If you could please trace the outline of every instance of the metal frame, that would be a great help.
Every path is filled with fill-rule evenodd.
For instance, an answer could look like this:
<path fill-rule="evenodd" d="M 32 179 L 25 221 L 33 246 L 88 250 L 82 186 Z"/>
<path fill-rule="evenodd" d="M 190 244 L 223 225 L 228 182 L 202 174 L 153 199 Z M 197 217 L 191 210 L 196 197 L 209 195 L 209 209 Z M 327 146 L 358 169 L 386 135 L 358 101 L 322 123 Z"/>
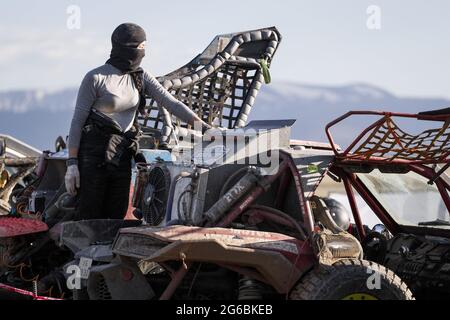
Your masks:
<path fill-rule="evenodd" d="M 20 289 L 13 287 L 0 283 L 0 290 L 2 290 L 20 295 L 27 296 L 31 298 L 33 300 L 42 300 L 46 301 L 61 300 L 63 300 L 59 298 L 55 298 L 43 296 L 40 296 L 32 292 L 26 290 Z"/>
<path fill-rule="evenodd" d="M 411 160 L 399 158 L 386 158 L 369 156 L 362 158 L 361 156 L 355 157 L 351 152 L 363 138 L 365 136 L 370 132 L 393 117 L 406 118 L 429 121 L 444 121 L 448 129 L 448 122 L 450 118 L 450 114 L 438 115 L 426 115 L 402 113 L 375 111 L 349 111 L 349 112 L 327 124 L 325 131 L 331 145 L 331 147 L 337 158 L 344 162 L 366 163 L 375 164 L 383 164 L 388 162 L 391 164 L 410 164 L 408 163 L 421 164 L 450 163 L 450 152 L 446 152 L 440 159 L 433 159 Z M 382 117 L 362 131 L 350 145 L 343 152 L 339 152 L 339 147 L 335 142 L 331 132 L 331 128 L 348 118 L 355 115 L 359 115 L 372 116 L 377 115 Z"/>
<path fill-rule="evenodd" d="M 349 173 L 344 171 L 343 168 L 335 164 L 331 169 L 332 172 L 340 177 L 344 183 L 348 199 L 349 200 L 357 229 L 360 236 L 360 240 L 364 239 L 365 235 L 363 223 L 360 217 L 358 208 L 356 204 L 356 199 L 352 188 L 354 188 L 380 220 L 387 228 L 394 235 L 400 232 L 401 228 L 390 215 L 384 207 L 377 201 L 373 195 L 357 177 L 354 173 Z M 449 195 L 450 189 L 447 183 L 442 178 L 438 178 L 435 183 L 447 208 L 449 215 L 450 213 L 450 199 Z M 412 171 L 428 179 L 434 175 L 434 171 L 426 166 L 410 165 L 407 167 Z"/>
<path fill-rule="evenodd" d="M 355 195 L 353 191 L 354 188 L 371 209 L 392 234 L 396 234 L 401 231 L 401 226 L 396 222 L 355 174 L 345 170 L 345 166 L 364 165 L 370 165 L 376 167 L 399 165 L 404 166 L 407 172 L 412 171 L 428 179 L 431 183 L 435 183 L 450 215 L 450 185 L 431 168 L 426 164 L 445 164 L 450 163 L 449 154 L 447 153 L 444 159 L 436 159 L 427 161 L 415 160 L 396 159 L 387 161 L 386 159 L 373 157 L 362 159 L 352 157 L 351 151 L 365 135 L 375 128 L 388 117 L 394 117 L 413 118 L 418 120 L 435 121 L 443 121 L 448 122 L 450 115 L 446 114 L 442 115 L 427 115 L 400 113 L 370 111 L 351 111 L 329 123 L 326 127 L 326 133 L 330 142 L 332 149 L 336 156 L 335 162 L 330 169 L 331 172 L 341 178 L 344 184 L 360 239 L 364 239 L 365 235 L 364 226 L 357 207 Z M 343 152 L 339 152 L 331 133 L 330 129 L 352 115 L 378 115 L 382 117 L 360 133 L 357 137 Z"/>
<path fill-rule="evenodd" d="M 285 191 L 292 176 L 294 180 L 298 198 L 300 205 L 300 209 L 303 214 L 302 228 L 306 232 L 306 236 L 310 236 L 314 231 L 314 221 L 311 209 L 304 197 L 300 174 L 291 157 L 287 152 L 280 151 L 281 162 L 276 173 L 272 175 L 265 177 L 262 182 L 257 185 L 246 197 L 237 203 L 221 221 L 217 225 L 217 227 L 226 227 L 240 215 L 248 209 L 261 194 L 265 192 L 265 187 L 271 184 L 276 180 L 281 178 L 282 184 L 281 182 L 277 192 L 278 198 L 276 202 L 281 204 L 282 195 L 286 195 Z"/>

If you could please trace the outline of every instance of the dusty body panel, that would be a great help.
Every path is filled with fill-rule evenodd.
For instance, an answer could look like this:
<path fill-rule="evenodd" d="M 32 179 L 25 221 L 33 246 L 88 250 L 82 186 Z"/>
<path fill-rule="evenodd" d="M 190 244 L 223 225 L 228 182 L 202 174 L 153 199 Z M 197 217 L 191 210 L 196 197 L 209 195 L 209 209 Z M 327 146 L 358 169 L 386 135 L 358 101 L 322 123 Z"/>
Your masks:
<path fill-rule="evenodd" d="M 208 228 L 177 226 L 162 228 L 152 228 L 146 227 L 122 229 L 114 245 L 114 252 L 121 255 L 128 255 L 133 254 L 133 248 L 129 248 L 126 244 L 124 238 L 131 235 L 143 235 L 167 243 L 164 247 L 157 251 L 152 255 L 145 258 L 136 253 L 135 257 L 141 258 L 143 262 L 159 262 L 183 260 L 191 262 L 207 262 L 222 265 L 232 265 L 254 269 L 280 293 L 286 293 L 298 280 L 304 272 L 312 267 L 316 261 L 310 247 L 300 240 L 284 235 L 275 233 L 219 228 Z"/>

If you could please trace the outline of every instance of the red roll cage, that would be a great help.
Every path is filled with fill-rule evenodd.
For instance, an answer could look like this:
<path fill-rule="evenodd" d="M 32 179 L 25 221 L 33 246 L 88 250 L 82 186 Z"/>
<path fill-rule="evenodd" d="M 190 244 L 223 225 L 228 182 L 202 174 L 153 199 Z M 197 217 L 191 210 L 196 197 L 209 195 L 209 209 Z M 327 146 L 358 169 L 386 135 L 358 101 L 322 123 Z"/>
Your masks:
<path fill-rule="evenodd" d="M 364 240 L 365 232 L 362 220 L 356 202 L 354 191 L 355 189 L 384 225 L 388 228 L 391 233 L 395 234 L 401 231 L 401 227 L 377 200 L 352 170 L 345 170 L 351 166 L 369 166 L 381 168 L 392 168 L 401 166 L 406 171 L 412 171 L 428 179 L 430 184 L 435 184 L 439 191 L 449 213 L 450 213 L 450 200 L 449 196 L 450 186 L 441 176 L 450 166 L 450 114 L 428 115 L 373 111 L 351 111 L 329 123 L 326 127 L 326 133 L 332 149 L 336 156 L 335 160 L 330 169 L 332 173 L 338 176 L 343 181 L 360 238 Z M 340 151 L 331 133 L 331 129 L 351 116 L 380 116 L 377 120 L 361 132 L 356 138 L 344 151 Z M 394 118 L 407 118 L 442 123 L 439 127 L 426 130 L 415 136 L 404 131 L 395 123 Z M 428 233 L 450 236 L 450 232 L 426 229 Z"/>

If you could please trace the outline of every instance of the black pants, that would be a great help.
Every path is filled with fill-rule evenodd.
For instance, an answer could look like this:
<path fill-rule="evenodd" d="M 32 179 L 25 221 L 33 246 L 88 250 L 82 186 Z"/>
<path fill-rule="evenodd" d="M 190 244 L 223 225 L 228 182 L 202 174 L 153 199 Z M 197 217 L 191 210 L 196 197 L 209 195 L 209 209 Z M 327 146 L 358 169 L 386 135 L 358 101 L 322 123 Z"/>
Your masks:
<path fill-rule="evenodd" d="M 76 213 L 75 220 L 102 219 L 124 219 L 128 208 L 131 177 L 131 164 L 132 154 L 131 150 L 123 154 L 118 167 L 104 164 L 105 153 L 108 137 L 100 135 L 95 129 L 89 132 L 83 131 L 78 156 L 79 161 L 80 183 L 80 188 L 78 191 L 78 203 Z"/>

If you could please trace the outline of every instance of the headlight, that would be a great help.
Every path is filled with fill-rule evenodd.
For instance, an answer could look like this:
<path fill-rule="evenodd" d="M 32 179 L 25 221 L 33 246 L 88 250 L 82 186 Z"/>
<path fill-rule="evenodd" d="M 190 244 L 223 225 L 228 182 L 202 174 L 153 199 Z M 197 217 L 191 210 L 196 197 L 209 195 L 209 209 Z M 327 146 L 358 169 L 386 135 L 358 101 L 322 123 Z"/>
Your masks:
<path fill-rule="evenodd" d="M 157 239 L 142 235 L 136 234 L 128 234 L 124 233 L 119 235 L 113 246 L 113 252 L 119 255 L 142 259 L 147 258 L 155 253 L 162 248 L 168 244 L 168 243 Z"/>

